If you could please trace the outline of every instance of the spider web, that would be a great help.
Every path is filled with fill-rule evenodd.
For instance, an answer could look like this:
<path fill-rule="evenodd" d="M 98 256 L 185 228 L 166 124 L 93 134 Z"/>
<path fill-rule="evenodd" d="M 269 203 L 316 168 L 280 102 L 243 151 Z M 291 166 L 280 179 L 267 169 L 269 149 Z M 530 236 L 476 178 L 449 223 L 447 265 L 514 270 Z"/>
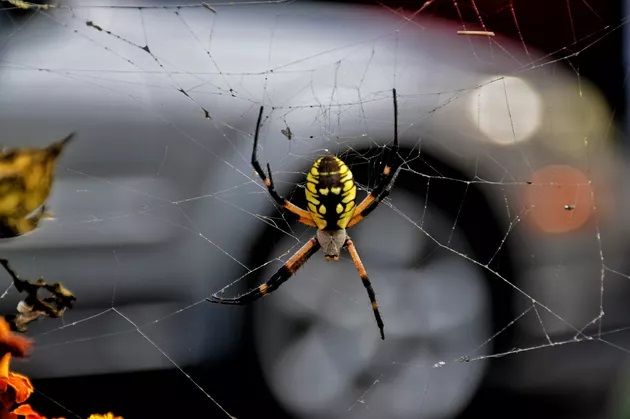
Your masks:
<path fill-rule="evenodd" d="M 432 0 L 411 4 L 348 4 L 270 1 L 216 3 L 83 1 L 49 4 L 0 1 L 0 104 L 4 146 L 41 146 L 75 131 L 78 136 L 61 158 L 49 205 L 56 217 L 25 237 L 1 243 L 2 254 L 23 277 L 59 280 L 78 297 L 77 305 L 59 320 L 41 321 L 28 327 L 37 347 L 32 357 L 15 368 L 35 379 L 35 407 L 51 416 L 82 417 L 102 410 L 129 417 L 184 417 L 188 415 L 252 417 L 262 411 L 278 417 L 357 417 L 434 418 L 486 416 L 527 405 L 511 418 L 551 412 L 557 417 L 598 417 L 615 402 L 617 377 L 627 370 L 630 268 L 627 264 L 625 166 L 619 126 L 623 125 L 625 79 L 611 46 L 626 29 L 625 20 L 593 1 L 520 2 L 507 0 Z M 380 158 L 393 137 L 392 87 L 398 91 L 402 170 L 391 194 L 364 222 L 349 231 L 372 281 L 385 323 L 386 341 L 381 341 L 358 275 L 348 255 L 330 264 L 318 253 L 278 292 L 245 308 L 211 305 L 204 299 L 219 289 L 232 296 L 261 284 L 315 233 L 296 224 L 277 209 L 249 163 L 257 110 L 265 106 L 258 157 L 270 163 L 278 190 L 302 206 L 305 175 L 315 158 L 329 151 L 339 156 L 353 169 L 362 197 L 377 183 Z M 11 313 L 19 299 L 8 278 L 2 306 Z M 566 393 L 592 395 L 599 403 L 564 398 Z"/>

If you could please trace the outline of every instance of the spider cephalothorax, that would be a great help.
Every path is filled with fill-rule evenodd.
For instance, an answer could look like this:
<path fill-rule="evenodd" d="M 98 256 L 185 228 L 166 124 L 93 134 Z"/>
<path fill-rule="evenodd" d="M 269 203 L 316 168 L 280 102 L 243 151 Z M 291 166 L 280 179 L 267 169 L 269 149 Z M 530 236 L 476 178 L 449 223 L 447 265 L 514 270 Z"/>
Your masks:
<path fill-rule="evenodd" d="M 340 252 L 348 238 L 345 228 L 344 229 L 330 231 L 324 230 L 318 230 L 316 234 L 316 239 L 324 252 L 326 260 L 338 260 Z"/>
<path fill-rule="evenodd" d="M 267 164 L 267 175 L 261 167 L 257 157 L 257 149 L 263 109 L 261 106 L 256 129 L 252 157 L 252 164 L 264 183 L 273 199 L 286 210 L 298 217 L 299 222 L 318 229 L 316 235 L 303 246 L 265 283 L 246 293 L 234 298 L 219 297 L 216 292 L 208 301 L 223 304 L 245 304 L 264 296 L 275 290 L 286 281 L 314 254 L 321 248 L 328 260 L 338 260 L 342 248 L 347 249 L 357 269 L 368 294 L 382 339 L 384 339 L 384 326 L 370 281 L 353 242 L 347 234 L 346 229 L 352 227 L 373 211 L 384 198 L 388 196 L 399 171 L 401 164 L 398 154 L 397 115 L 396 89 L 393 89 L 394 113 L 394 144 L 385 154 L 378 184 L 360 204 L 356 206 L 356 188 L 351 171 L 341 159 L 331 155 L 327 155 L 317 159 L 307 174 L 305 193 L 307 204 L 307 210 L 298 207 L 279 195 L 275 189 L 269 164 Z"/>

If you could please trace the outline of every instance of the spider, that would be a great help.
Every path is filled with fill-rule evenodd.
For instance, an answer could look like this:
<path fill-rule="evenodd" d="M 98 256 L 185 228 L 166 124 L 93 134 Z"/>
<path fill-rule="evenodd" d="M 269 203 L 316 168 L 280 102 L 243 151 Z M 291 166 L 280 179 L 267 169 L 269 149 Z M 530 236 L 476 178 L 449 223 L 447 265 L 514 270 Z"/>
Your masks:
<path fill-rule="evenodd" d="M 384 153 L 383 166 L 377 185 L 362 202 L 356 205 L 356 187 L 351 170 L 342 160 L 332 155 L 325 155 L 316 160 L 307 174 L 305 192 L 308 210 L 300 208 L 277 193 L 274 186 L 270 165 L 267 163 L 267 176 L 258 160 L 257 151 L 263 107 L 260 108 L 255 134 L 251 163 L 272 197 L 281 207 L 298 217 L 300 223 L 317 228 L 317 234 L 302 247 L 265 283 L 252 290 L 234 298 L 225 298 L 217 296 L 221 291 L 212 295 L 207 301 L 221 304 L 244 305 L 267 295 L 277 289 L 294 275 L 301 266 L 321 248 L 324 252 L 326 260 L 338 260 L 341 250 L 347 249 L 358 272 L 370 300 L 376 322 L 380 330 L 381 339 L 384 339 L 384 324 L 380 314 L 374 291 L 365 268 L 352 241 L 345 231 L 361 221 L 375 209 L 384 198 L 388 196 L 403 163 L 398 155 L 399 146 L 398 137 L 398 115 L 396 89 L 393 89 L 394 121 L 394 145 Z"/>

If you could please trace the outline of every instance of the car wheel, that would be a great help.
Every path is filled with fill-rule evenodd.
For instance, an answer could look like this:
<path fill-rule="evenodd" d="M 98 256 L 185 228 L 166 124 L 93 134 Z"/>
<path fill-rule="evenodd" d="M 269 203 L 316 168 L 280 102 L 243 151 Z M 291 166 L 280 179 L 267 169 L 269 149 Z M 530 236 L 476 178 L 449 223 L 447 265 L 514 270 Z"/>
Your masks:
<path fill-rule="evenodd" d="M 426 187 L 416 186 L 423 178 L 416 173 L 403 173 L 388 202 L 383 204 L 359 225 L 349 231 L 371 279 L 385 323 L 386 341 L 381 341 L 367 295 L 355 267 L 347 253 L 337 262 L 327 262 L 319 251 L 283 288 L 253 307 L 253 339 L 262 373 L 272 392 L 283 407 L 297 417 L 318 418 L 350 417 L 440 418 L 453 417 L 465 407 L 477 390 L 487 368 L 487 360 L 482 360 L 463 364 L 456 361 L 468 355 L 479 357 L 491 353 L 494 341 L 484 345 L 493 332 L 492 298 L 485 271 L 475 260 L 472 240 L 456 219 L 459 212 L 446 210 L 431 200 L 442 193 L 426 194 Z M 279 235 L 274 242 L 267 260 L 286 251 L 285 260 L 315 233 L 311 228 L 301 233 Z M 261 283 L 281 266 L 278 260 L 257 272 Z"/>

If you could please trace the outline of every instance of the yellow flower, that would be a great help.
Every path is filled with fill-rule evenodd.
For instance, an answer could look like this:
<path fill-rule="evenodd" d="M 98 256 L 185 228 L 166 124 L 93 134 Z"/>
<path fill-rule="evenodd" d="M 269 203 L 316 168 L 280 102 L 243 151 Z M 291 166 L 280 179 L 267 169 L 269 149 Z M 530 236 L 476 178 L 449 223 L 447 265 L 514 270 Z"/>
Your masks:
<path fill-rule="evenodd" d="M 64 147 L 72 139 L 73 133 L 65 138 L 44 148 L 0 148 L 0 176 L 3 181 L 0 187 L 0 194 L 2 198 L 0 202 L 0 238 L 16 237 L 31 231 L 37 227 L 41 219 L 50 218 L 50 214 L 45 211 L 45 204 L 51 191 L 55 172 L 55 164 Z"/>
<path fill-rule="evenodd" d="M 115 415 L 111 412 L 107 412 L 109 413 L 103 415 L 99 414 L 94 414 L 90 415 L 88 419 L 124 419 L 123 417 L 119 416 L 113 416 Z"/>

